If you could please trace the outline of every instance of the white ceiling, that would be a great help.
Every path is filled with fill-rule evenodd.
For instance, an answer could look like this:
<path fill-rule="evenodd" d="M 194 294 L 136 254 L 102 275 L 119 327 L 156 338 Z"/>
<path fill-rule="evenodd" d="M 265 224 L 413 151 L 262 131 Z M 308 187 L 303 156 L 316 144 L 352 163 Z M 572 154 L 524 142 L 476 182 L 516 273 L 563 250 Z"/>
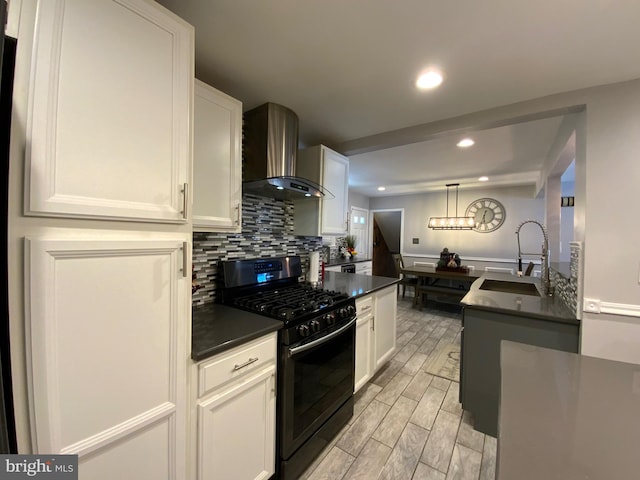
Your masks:
<path fill-rule="evenodd" d="M 637 50 L 640 43 L 640 0 L 538 0 L 534 1 L 478 0 L 162 0 L 158 1 L 196 27 L 196 77 L 243 101 L 245 111 L 268 101 L 283 104 L 299 114 L 301 143 L 307 145 L 322 143 L 339 149 L 361 138 L 575 89 L 640 78 Z M 466 151 L 454 147 L 460 135 L 441 135 L 436 139 L 351 156 L 351 188 L 369 195 L 378 195 L 374 188 L 384 183 L 389 194 L 418 192 L 456 180 L 469 186 L 479 174 L 491 176 L 490 185 L 533 183 L 556 135 L 561 118 L 550 118 L 471 133 L 477 144 Z M 419 72 L 432 64 L 445 72 L 445 83 L 433 91 L 418 91 L 413 85 Z"/>

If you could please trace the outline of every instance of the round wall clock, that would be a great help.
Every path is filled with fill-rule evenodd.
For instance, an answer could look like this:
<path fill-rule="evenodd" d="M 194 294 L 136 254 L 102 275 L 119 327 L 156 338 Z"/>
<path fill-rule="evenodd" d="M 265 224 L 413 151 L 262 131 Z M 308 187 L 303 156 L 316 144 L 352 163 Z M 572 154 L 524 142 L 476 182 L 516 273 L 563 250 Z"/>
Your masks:
<path fill-rule="evenodd" d="M 503 224 L 506 217 L 506 211 L 503 205 L 497 200 L 490 198 L 481 198 L 474 201 L 466 208 L 466 216 L 473 216 L 475 220 L 475 225 L 474 230 L 481 233 L 486 233 L 491 232 L 497 229 Z"/>

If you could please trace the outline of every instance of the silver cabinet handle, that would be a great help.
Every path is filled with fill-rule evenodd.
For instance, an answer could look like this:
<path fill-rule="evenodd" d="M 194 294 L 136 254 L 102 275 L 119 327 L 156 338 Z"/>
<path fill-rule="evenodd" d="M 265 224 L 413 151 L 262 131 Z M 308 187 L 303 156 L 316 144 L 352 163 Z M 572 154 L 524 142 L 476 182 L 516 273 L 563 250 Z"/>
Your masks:
<path fill-rule="evenodd" d="M 241 364 L 237 364 L 234 366 L 233 371 L 236 371 L 241 369 L 249 365 L 258 361 L 258 357 L 254 357 L 256 358 L 249 358 L 249 360 Z"/>
<path fill-rule="evenodd" d="M 189 273 L 188 264 L 188 260 L 189 242 L 183 242 L 182 251 L 183 256 L 182 258 L 183 262 L 182 269 L 183 276 L 184 278 L 188 277 L 188 271 Z"/>
<path fill-rule="evenodd" d="M 182 211 L 184 219 L 188 219 L 188 208 L 189 198 L 188 183 L 184 183 L 183 186 L 182 190 L 183 194 L 183 211 Z"/>
<path fill-rule="evenodd" d="M 234 222 L 236 226 L 240 224 L 240 206 L 238 203 L 235 207 L 236 213 Z"/>

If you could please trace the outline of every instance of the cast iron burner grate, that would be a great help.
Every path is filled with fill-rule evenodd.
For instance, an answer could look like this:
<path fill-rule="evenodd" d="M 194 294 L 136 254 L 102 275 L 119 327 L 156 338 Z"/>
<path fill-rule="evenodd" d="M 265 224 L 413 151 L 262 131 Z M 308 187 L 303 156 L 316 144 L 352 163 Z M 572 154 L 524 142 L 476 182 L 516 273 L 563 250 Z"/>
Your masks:
<path fill-rule="evenodd" d="M 254 293 L 249 295 L 238 297 L 233 301 L 235 305 L 244 309 L 287 321 L 294 319 L 306 314 L 324 309 L 333 305 L 337 302 L 350 298 L 348 296 L 338 292 L 318 289 L 308 285 L 297 284 L 292 286 Z"/>

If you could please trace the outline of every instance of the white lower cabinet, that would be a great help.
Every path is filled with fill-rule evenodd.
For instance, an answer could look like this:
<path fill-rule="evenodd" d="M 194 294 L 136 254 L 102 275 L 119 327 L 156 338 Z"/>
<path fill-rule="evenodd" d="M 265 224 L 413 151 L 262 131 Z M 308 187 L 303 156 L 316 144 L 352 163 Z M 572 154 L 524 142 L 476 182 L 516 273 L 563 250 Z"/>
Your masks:
<path fill-rule="evenodd" d="M 397 303 L 396 286 L 393 285 L 375 293 L 374 300 L 374 341 L 375 345 L 374 352 L 374 358 L 376 370 L 386 363 L 393 355 L 396 349 L 396 327 Z"/>
<path fill-rule="evenodd" d="M 356 300 L 357 321 L 356 326 L 355 367 L 355 372 L 354 391 L 357 392 L 373 375 L 374 370 L 372 344 L 373 333 L 372 329 L 373 325 L 373 295 L 369 295 Z"/>
<path fill-rule="evenodd" d="M 355 378 L 355 391 L 357 391 L 374 375 L 376 371 L 392 357 L 396 349 L 396 316 L 397 312 L 396 295 L 396 286 L 394 285 L 357 299 L 355 304 L 358 317 L 356 329 Z"/>
<path fill-rule="evenodd" d="M 252 480 L 267 479 L 275 472 L 275 420 L 276 398 L 276 332 L 198 363 L 197 435 L 197 480 Z"/>
<path fill-rule="evenodd" d="M 356 274 L 371 275 L 372 275 L 372 261 L 367 261 L 363 262 L 359 262 L 355 264 L 356 268 Z"/>

